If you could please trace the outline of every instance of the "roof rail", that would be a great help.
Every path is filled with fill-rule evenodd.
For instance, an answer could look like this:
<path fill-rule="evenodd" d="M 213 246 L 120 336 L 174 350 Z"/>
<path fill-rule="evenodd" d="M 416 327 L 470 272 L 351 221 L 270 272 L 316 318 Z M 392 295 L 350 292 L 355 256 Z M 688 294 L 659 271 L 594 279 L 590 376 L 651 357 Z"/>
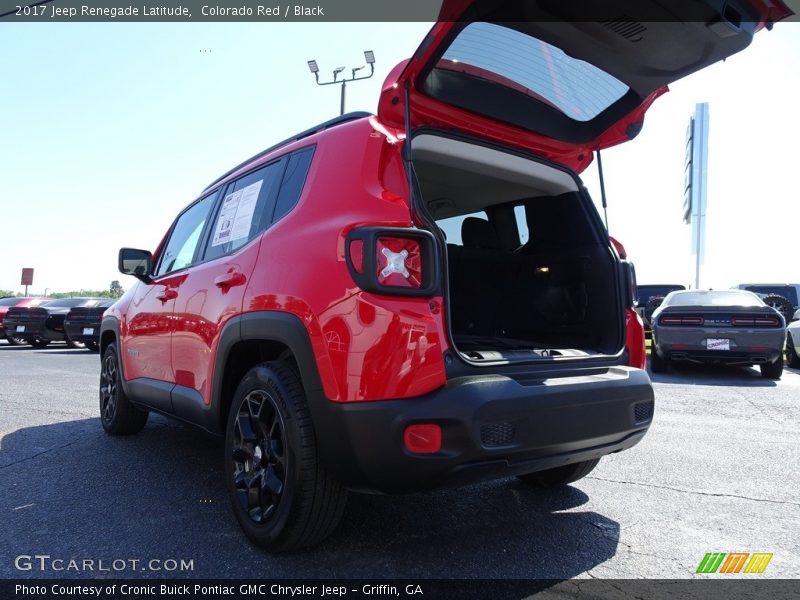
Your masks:
<path fill-rule="evenodd" d="M 247 159 L 216 179 L 203 190 L 204 192 L 251 162 L 258 159 L 283 146 L 310 136 L 317 133 L 344 123 L 363 118 L 372 116 L 371 113 L 364 111 L 358 111 L 345 114 L 329 120 L 303 131 L 272 146 Z"/>

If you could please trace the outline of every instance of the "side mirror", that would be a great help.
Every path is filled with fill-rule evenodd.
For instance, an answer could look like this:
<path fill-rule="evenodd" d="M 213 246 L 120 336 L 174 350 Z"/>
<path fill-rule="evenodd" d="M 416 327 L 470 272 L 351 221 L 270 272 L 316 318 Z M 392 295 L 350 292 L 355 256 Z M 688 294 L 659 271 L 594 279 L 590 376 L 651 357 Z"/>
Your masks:
<path fill-rule="evenodd" d="M 145 250 L 129 248 L 122 248 L 119 252 L 118 265 L 119 271 L 124 274 L 133 276 L 145 283 L 152 283 L 150 275 L 152 270 L 152 256 L 151 252 Z"/>

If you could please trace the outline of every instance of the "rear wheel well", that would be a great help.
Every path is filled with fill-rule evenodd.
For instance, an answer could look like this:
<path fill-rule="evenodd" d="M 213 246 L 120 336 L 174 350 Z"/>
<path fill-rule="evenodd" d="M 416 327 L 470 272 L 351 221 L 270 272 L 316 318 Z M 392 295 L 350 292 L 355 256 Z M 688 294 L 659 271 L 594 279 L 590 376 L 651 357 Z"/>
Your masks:
<path fill-rule="evenodd" d="M 116 341 L 116 336 L 114 331 L 109 330 L 104 332 L 103 333 L 100 342 L 100 353 L 102 357 L 107 347 L 112 343 Z"/>
<path fill-rule="evenodd" d="M 245 340 L 236 343 L 230 350 L 226 358 L 222 376 L 222 383 L 220 393 L 220 405 L 219 422 L 221 430 L 223 430 L 236 388 L 241 380 L 250 369 L 259 364 L 268 361 L 280 360 L 287 363 L 297 374 L 296 360 L 290 349 L 283 343 L 270 340 Z"/>

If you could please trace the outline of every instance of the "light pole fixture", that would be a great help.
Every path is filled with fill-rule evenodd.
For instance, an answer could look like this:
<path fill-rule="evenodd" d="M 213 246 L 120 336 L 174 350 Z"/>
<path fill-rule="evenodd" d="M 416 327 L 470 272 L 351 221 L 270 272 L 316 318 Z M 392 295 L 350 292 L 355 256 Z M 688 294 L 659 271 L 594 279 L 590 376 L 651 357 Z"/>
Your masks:
<path fill-rule="evenodd" d="M 371 78 L 374 74 L 375 55 L 372 50 L 364 51 L 364 57 L 367 64 L 351 69 L 351 77 L 339 79 L 339 75 L 347 69 L 343 66 L 333 70 L 333 80 L 322 83 L 319 79 L 319 68 L 315 59 L 307 61 L 310 72 L 314 74 L 316 83 L 320 85 L 342 84 L 341 85 L 340 115 L 344 114 L 345 107 L 346 83 Z M 366 68 L 368 64 L 370 68 L 369 75 L 356 76 L 358 72 Z"/>

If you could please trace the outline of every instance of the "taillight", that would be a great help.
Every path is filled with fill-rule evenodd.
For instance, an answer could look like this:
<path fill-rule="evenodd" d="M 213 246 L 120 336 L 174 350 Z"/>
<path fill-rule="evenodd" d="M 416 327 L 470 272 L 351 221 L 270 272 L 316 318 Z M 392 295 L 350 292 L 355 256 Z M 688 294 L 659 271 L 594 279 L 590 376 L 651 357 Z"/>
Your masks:
<path fill-rule="evenodd" d="M 363 290 L 377 293 L 422 296 L 431 296 L 439 294 L 440 280 L 435 248 L 435 238 L 429 232 L 417 229 L 365 227 L 352 230 L 347 236 L 345 257 L 351 275 L 358 286 Z"/>
<path fill-rule="evenodd" d="M 375 245 L 376 257 L 376 274 L 378 282 L 381 286 L 392 287 L 411 288 L 418 289 L 422 287 L 422 254 L 419 241 L 413 239 L 397 237 L 379 237 Z"/>
<path fill-rule="evenodd" d="M 667 315 L 659 317 L 659 324 L 666 326 L 702 326 L 704 323 L 704 318 L 697 316 L 665 316 Z"/>
<path fill-rule="evenodd" d="M 731 322 L 732 326 L 739 327 L 776 327 L 780 326 L 780 320 L 772 317 L 732 317 Z"/>

